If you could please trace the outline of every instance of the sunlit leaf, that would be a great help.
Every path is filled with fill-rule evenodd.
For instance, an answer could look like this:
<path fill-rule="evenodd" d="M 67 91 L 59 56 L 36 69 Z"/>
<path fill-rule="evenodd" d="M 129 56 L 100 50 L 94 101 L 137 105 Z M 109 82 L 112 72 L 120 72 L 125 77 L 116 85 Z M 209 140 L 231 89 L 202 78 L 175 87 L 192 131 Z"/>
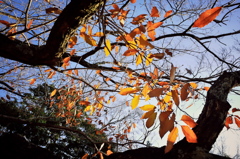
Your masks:
<path fill-rule="evenodd" d="M 128 87 L 130 88 L 125 88 L 120 90 L 119 94 L 124 95 L 125 95 L 138 92 L 140 90 L 138 88 L 134 88 Z"/>
<path fill-rule="evenodd" d="M 141 36 L 139 38 L 139 43 L 138 44 L 140 48 L 145 49 L 146 49 L 147 46 L 149 46 L 151 50 L 153 48 L 155 47 L 150 43 L 147 41 L 147 37 L 143 34 L 141 34 Z"/>
<path fill-rule="evenodd" d="M 136 3 L 136 0 L 130 0 L 132 4 L 133 3 Z"/>
<path fill-rule="evenodd" d="M 161 112 L 159 117 L 160 123 L 159 134 L 161 138 L 169 131 L 172 131 L 173 127 L 174 129 L 175 113 L 173 113 L 171 112 L 173 111 L 167 111 L 165 112 Z M 170 119 L 169 118 L 169 117 L 171 113 L 173 114 L 172 115 Z"/>
<path fill-rule="evenodd" d="M 204 88 L 207 92 L 210 88 L 211 87 L 204 87 Z"/>
<path fill-rule="evenodd" d="M 159 11 L 158 11 L 157 7 L 154 6 L 151 11 L 151 12 L 150 16 L 153 17 L 160 17 Z"/>
<path fill-rule="evenodd" d="M 165 18 L 169 17 L 172 13 L 174 11 L 170 10 L 166 12 L 164 16 L 164 18 Z"/>
<path fill-rule="evenodd" d="M 110 150 L 107 150 L 106 154 L 109 156 L 110 155 L 114 153 Z"/>
<path fill-rule="evenodd" d="M 135 25 L 139 24 L 145 21 L 145 16 L 146 18 L 147 14 L 140 14 L 142 15 L 138 15 L 137 17 L 134 17 L 131 23 Z"/>
<path fill-rule="evenodd" d="M 86 42 L 90 45 L 95 46 L 97 46 L 97 44 L 95 40 L 89 35 L 88 36 L 85 32 L 81 32 L 80 35 L 85 41 Z"/>
<path fill-rule="evenodd" d="M 140 52 L 140 55 L 139 53 L 136 59 L 136 65 L 138 65 L 142 63 L 143 56 Z"/>
<path fill-rule="evenodd" d="M 145 100 L 148 100 L 149 99 L 149 95 L 148 94 L 151 89 L 151 88 L 148 83 L 146 83 L 143 88 L 141 93 L 142 93 L 145 98 Z"/>
<path fill-rule="evenodd" d="M 199 86 L 195 83 L 191 82 L 192 83 L 189 83 L 192 88 L 195 89 Z"/>
<path fill-rule="evenodd" d="M 149 97 L 159 97 L 160 95 L 164 95 L 163 94 L 166 89 L 164 88 L 156 88 L 154 89 L 148 93 Z"/>
<path fill-rule="evenodd" d="M 71 57 L 67 57 L 63 59 L 64 64 L 65 63 L 68 63 L 69 62 Z"/>
<path fill-rule="evenodd" d="M 111 43 L 109 39 L 107 39 L 106 42 L 106 46 L 104 47 L 104 51 L 106 56 L 109 56 L 111 52 Z"/>
<path fill-rule="evenodd" d="M 105 35 L 104 34 L 103 32 L 96 32 L 96 33 L 91 36 L 101 37 Z"/>
<path fill-rule="evenodd" d="M 194 128 L 197 124 L 192 118 L 186 115 L 183 115 L 181 119 L 183 121 L 189 126 L 192 128 Z"/>
<path fill-rule="evenodd" d="M 139 51 L 135 49 L 128 49 L 130 50 L 125 51 L 123 55 L 124 56 L 129 56 L 134 55 Z"/>
<path fill-rule="evenodd" d="M 162 25 L 164 23 L 162 22 L 153 23 L 150 21 L 148 21 L 147 25 L 147 29 L 148 35 L 152 40 L 153 42 L 155 40 L 155 36 L 156 34 L 155 29 Z"/>
<path fill-rule="evenodd" d="M 77 40 L 78 40 L 76 36 L 72 36 L 69 40 L 69 42 L 68 47 L 71 48 L 75 45 L 77 44 Z"/>
<path fill-rule="evenodd" d="M 139 108 L 144 111 L 149 111 L 155 109 L 155 106 L 150 104 L 146 105 L 143 105 L 145 106 L 139 107 Z"/>
<path fill-rule="evenodd" d="M 152 63 L 153 59 L 149 57 L 153 54 L 149 53 L 146 58 L 146 66 L 150 65 Z"/>
<path fill-rule="evenodd" d="M 31 26 L 33 22 L 33 18 L 32 21 L 31 19 L 27 25 L 27 29 L 29 29 Z"/>
<path fill-rule="evenodd" d="M 50 71 L 48 75 L 48 78 L 51 79 L 56 73 L 56 71 Z"/>
<path fill-rule="evenodd" d="M 55 89 L 51 92 L 50 97 L 50 98 L 54 96 L 56 94 L 57 90 L 58 89 Z"/>
<path fill-rule="evenodd" d="M 173 100 L 176 105 L 179 106 L 179 98 L 177 90 L 171 90 Z"/>
<path fill-rule="evenodd" d="M 138 106 L 140 97 L 139 95 L 134 95 L 134 99 L 133 97 L 131 104 L 131 108 L 134 109 Z"/>
<path fill-rule="evenodd" d="M 31 85 L 35 83 L 36 79 L 37 78 L 34 78 L 29 80 L 31 82 L 29 84 Z"/>
<path fill-rule="evenodd" d="M 171 101 L 172 93 L 173 92 L 168 92 L 163 99 L 165 103 L 169 103 Z"/>
<path fill-rule="evenodd" d="M 190 126 L 181 125 L 182 130 L 184 135 L 185 135 L 186 139 L 189 143 L 197 143 L 197 137 L 193 130 L 188 127 Z"/>
<path fill-rule="evenodd" d="M 189 91 L 188 90 L 190 85 L 191 84 L 187 83 L 182 87 L 180 96 L 182 101 L 186 100 L 189 93 Z"/>
<path fill-rule="evenodd" d="M 157 113 L 154 113 L 150 115 L 146 122 L 146 127 L 149 128 L 154 124 L 156 117 Z"/>
<path fill-rule="evenodd" d="M 165 148 L 165 153 L 169 152 L 172 148 L 174 143 L 175 143 L 176 140 L 178 136 L 178 128 L 176 127 L 175 126 L 168 136 L 167 142 L 167 146 Z"/>
<path fill-rule="evenodd" d="M 193 27 L 197 27 L 201 28 L 205 26 L 214 20 L 219 14 L 222 9 L 222 7 L 217 7 L 207 10 L 200 15 L 198 19 L 194 22 Z"/>

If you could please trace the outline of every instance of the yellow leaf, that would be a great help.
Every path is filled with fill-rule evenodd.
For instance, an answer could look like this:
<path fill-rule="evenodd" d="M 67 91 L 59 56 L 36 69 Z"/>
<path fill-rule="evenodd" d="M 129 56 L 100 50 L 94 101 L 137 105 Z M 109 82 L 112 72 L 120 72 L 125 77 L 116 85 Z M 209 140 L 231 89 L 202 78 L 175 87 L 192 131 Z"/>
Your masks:
<path fill-rule="evenodd" d="M 188 127 L 190 126 L 181 125 L 183 133 L 184 134 L 186 138 L 189 143 L 197 143 L 197 137 L 193 130 Z"/>
<path fill-rule="evenodd" d="M 192 118 L 186 115 L 183 115 L 181 119 L 183 121 L 189 126 L 192 128 L 194 128 L 197 124 Z"/>
<path fill-rule="evenodd" d="M 175 104 L 178 106 L 179 106 L 179 97 L 177 91 L 178 90 L 171 90 L 172 96 L 173 99 Z"/>
<path fill-rule="evenodd" d="M 210 9 L 202 13 L 196 21 L 194 22 L 193 27 L 197 27 L 201 28 L 205 26 L 214 20 L 219 14 L 222 9 L 222 7 L 216 7 L 211 9 Z"/>
<path fill-rule="evenodd" d="M 172 96 L 172 92 L 168 92 L 165 96 L 163 100 L 164 100 L 165 103 L 168 103 L 172 100 L 170 100 Z"/>
<path fill-rule="evenodd" d="M 143 56 L 140 52 L 140 55 L 139 53 L 136 59 L 136 65 L 138 65 L 142 63 Z"/>
<path fill-rule="evenodd" d="M 132 41 L 127 41 L 128 45 L 126 46 L 131 49 L 137 49 L 138 48 L 137 45 L 134 40 Z"/>
<path fill-rule="evenodd" d="M 148 83 L 146 83 L 143 88 L 142 93 L 145 98 L 146 101 L 150 98 L 148 94 L 151 89 Z"/>
<path fill-rule="evenodd" d="M 154 105 L 148 104 L 149 105 L 145 105 L 139 108 L 142 110 L 145 111 L 149 111 L 155 109 L 155 106 Z"/>
<path fill-rule="evenodd" d="M 138 106 L 140 97 L 139 95 L 134 95 L 134 99 L 133 97 L 131 104 L 132 109 L 134 109 Z"/>
<path fill-rule="evenodd" d="M 199 86 L 195 83 L 191 82 L 192 83 L 189 83 L 193 89 L 195 89 Z"/>
<path fill-rule="evenodd" d="M 151 114 L 147 120 L 146 125 L 147 128 L 149 128 L 153 125 L 156 118 L 157 113 L 152 113 L 154 114 Z"/>
<path fill-rule="evenodd" d="M 139 89 L 135 88 L 134 88 L 128 87 L 130 88 L 125 88 L 120 90 L 119 94 L 124 95 L 130 94 L 131 93 L 135 93 L 139 91 Z"/>
<path fill-rule="evenodd" d="M 51 92 L 50 97 L 50 98 L 54 96 L 56 94 L 57 90 L 55 89 Z"/>
<path fill-rule="evenodd" d="M 106 46 L 104 47 L 104 51 L 106 56 L 110 55 L 111 51 L 111 43 L 109 39 L 107 39 L 106 42 Z"/>
<path fill-rule="evenodd" d="M 101 37 L 105 35 L 104 34 L 103 32 L 96 32 L 96 33 L 91 36 Z"/>
<path fill-rule="evenodd" d="M 176 140 L 178 136 L 178 128 L 176 127 L 175 126 L 168 136 L 167 145 L 165 148 L 165 153 L 169 152 L 172 148 L 174 143 L 175 143 Z"/>
<path fill-rule="evenodd" d="M 150 58 L 152 54 L 150 53 L 149 53 L 146 58 L 146 66 L 150 65 L 153 59 L 151 58 Z"/>
<path fill-rule="evenodd" d="M 86 42 L 90 45 L 95 46 L 97 46 L 97 44 L 95 40 L 89 35 L 88 36 L 85 32 L 81 32 L 80 35 L 85 41 Z"/>

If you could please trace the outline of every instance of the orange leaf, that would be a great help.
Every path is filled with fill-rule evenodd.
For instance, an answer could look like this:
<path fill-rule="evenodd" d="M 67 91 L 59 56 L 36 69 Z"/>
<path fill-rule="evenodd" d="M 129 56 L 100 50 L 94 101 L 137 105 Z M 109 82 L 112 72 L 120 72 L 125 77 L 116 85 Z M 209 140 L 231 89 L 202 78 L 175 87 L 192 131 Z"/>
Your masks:
<path fill-rule="evenodd" d="M 133 19 L 131 23 L 135 25 L 139 24 L 145 21 L 145 16 L 147 16 L 147 14 L 143 14 L 139 15 L 137 17 L 133 18 Z"/>
<path fill-rule="evenodd" d="M 150 16 L 153 17 L 160 17 L 159 11 L 158 11 L 157 7 L 154 6 L 151 11 L 151 12 Z"/>
<path fill-rule="evenodd" d="M 232 116 L 228 116 L 225 121 L 225 125 L 227 129 L 231 128 L 229 126 L 229 124 L 232 124 L 233 123 Z"/>
<path fill-rule="evenodd" d="M 186 115 L 183 115 L 181 119 L 183 121 L 189 126 L 192 128 L 194 128 L 197 124 L 192 118 Z"/>
<path fill-rule="evenodd" d="M 70 54 L 71 56 L 75 54 L 76 50 L 77 49 L 72 49 L 74 50 L 71 50 Z"/>
<path fill-rule="evenodd" d="M 1 23 L 9 27 L 10 23 L 4 20 L 0 20 L 0 24 Z"/>
<path fill-rule="evenodd" d="M 57 90 L 55 89 L 51 92 L 50 97 L 50 98 L 54 96 L 56 94 Z"/>
<path fill-rule="evenodd" d="M 151 21 L 148 21 L 147 25 L 147 29 L 148 35 L 152 40 L 153 42 L 155 39 L 155 34 L 156 36 L 155 29 L 163 24 L 163 22 L 152 23 Z"/>
<path fill-rule="evenodd" d="M 105 35 L 104 34 L 103 32 L 96 32 L 96 33 L 91 36 L 101 37 Z"/>
<path fill-rule="evenodd" d="M 207 92 L 210 88 L 211 87 L 204 87 L 204 88 Z"/>
<path fill-rule="evenodd" d="M 171 90 L 172 94 L 172 99 L 173 97 L 174 102 L 178 107 L 179 105 L 179 98 L 177 90 Z"/>
<path fill-rule="evenodd" d="M 160 86 L 169 85 L 169 83 L 167 82 L 158 82 L 158 83 Z"/>
<path fill-rule="evenodd" d="M 63 59 L 64 64 L 65 63 L 68 63 L 70 61 L 70 57 L 67 57 Z"/>
<path fill-rule="evenodd" d="M 172 63 L 170 71 L 170 83 L 172 83 L 174 81 L 176 69 L 178 67 L 174 67 Z"/>
<path fill-rule="evenodd" d="M 134 55 L 139 51 L 135 49 L 130 49 L 126 51 L 125 51 L 123 55 L 125 56 L 129 56 Z"/>
<path fill-rule="evenodd" d="M 178 136 L 178 128 L 176 127 L 175 126 L 168 136 L 167 145 L 165 148 L 165 153 L 169 152 L 172 148 L 174 143 L 175 143 L 176 140 Z"/>
<path fill-rule="evenodd" d="M 77 37 L 76 36 L 72 36 L 69 40 L 69 42 L 68 47 L 71 48 L 75 45 L 76 45 L 77 41 Z"/>
<path fill-rule="evenodd" d="M 31 26 L 33 22 L 33 20 L 29 20 L 31 21 L 27 24 L 27 28 L 28 30 Z"/>
<path fill-rule="evenodd" d="M 87 105 L 85 106 L 92 104 L 88 101 L 80 101 L 79 104 L 82 105 Z"/>
<path fill-rule="evenodd" d="M 184 135 L 185 135 L 186 139 L 189 143 L 197 143 L 197 137 L 193 130 L 188 127 L 190 126 L 181 125 L 182 130 Z"/>
<path fill-rule="evenodd" d="M 135 0 L 129 0 L 132 2 L 130 3 L 135 3 L 137 1 Z"/>
<path fill-rule="evenodd" d="M 131 104 L 131 108 L 134 109 L 138 106 L 140 97 L 139 95 L 134 95 L 134 99 L 133 97 Z"/>
<path fill-rule="evenodd" d="M 182 101 L 186 100 L 188 95 L 189 94 L 188 89 L 190 85 L 191 84 L 187 83 L 182 87 L 180 96 Z"/>
<path fill-rule="evenodd" d="M 152 113 L 154 114 L 151 114 L 147 120 L 146 125 L 147 128 L 149 128 L 153 125 L 156 118 L 157 113 Z"/>
<path fill-rule="evenodd" d="M 124 95 L 130 94 L 131 93 L 135 93 L 139 91 L 140 90 L 136 88 L 132 88 L 128 87 L 130 88 L 125 88 L 120 90 L 119 94 Z"/>
<path fill-rule="evenodd" d="M 88 153 L 87 153 L 80 159 L 87 159 L 88 157 Z"/>
<path fill-rule="evenodd" d="M 193 27 L 197 27 L 201 28 L 205 26 L 214 20 L 219 14 L 222 8 L 223 7 L 216 7 L 211 9 L 210 9 L 202 13 L 196 21 L 194 22 Z"/>
<path fill-rule="evenodd" d="M 62 12 L 60 9 L 56 8 L 47 8 L 46 11 L 47 15 L 48 14 L 52 13 L 59 14 Z"/>
<path fill-rule="evenodd" d="M 167 111 L 165 112 L 161 112 L 159 116 L 160 124 L 159 134 L 161 138 L 169 131 L 172 131 L 174 127 L 175 115 L 175 114 L 174 112 L 169 120 L 169 117 L 172 112 L 173 111 Z"/>
<path fill-rule="evenodd" d="M 48 75 L 48 78 L 51 79 L 56 73 L 56 71 L 50 71 Z"/>
<path fill-rule="evenodd" d="M 114 153 L 110 150 L 107 150 L 106 154 L 109 156 L 110 155 Z"/>
<path fill-rule="evenodd" d="M 154 89 L 148 93 L 149 97 L 160 97 L 158 96 L 163 95 L 163 92 L 167 89 L 163 88 L 156 88 Z"/>
<path fill-rule="evenodd" d="M 172 13 L 172 10 L 170 10 L 166 12 L 164 16 L 164 18 L 165 18 L 169 17 Z"/>
<path fill-rule="evenodd" d="M 29 80 L 31 82 L 29 84 L 31 85 L 35 83 L 36 79 L 37 78 L 34 78 Z"/>
<path fill-rule="evenodd" d="M 240 121 L 237 117 L 233 118 L 235 119 L 235 122 L 240 129 Z"/>

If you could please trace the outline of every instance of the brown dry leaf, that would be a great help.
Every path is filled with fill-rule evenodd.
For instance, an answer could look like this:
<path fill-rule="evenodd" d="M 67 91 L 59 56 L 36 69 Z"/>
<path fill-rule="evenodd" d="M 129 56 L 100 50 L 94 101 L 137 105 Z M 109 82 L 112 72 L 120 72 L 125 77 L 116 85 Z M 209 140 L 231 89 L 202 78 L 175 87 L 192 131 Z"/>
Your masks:
<path fill-rule="evenodd" d="M 176 70 L 177 67 L 174 67 L 173 63 L 171 66 L 170 73 L 170 83 L 172 83 L 173 82 L 175 78 L 175 74 Z"/>
<path fill-rule="evenodd" d="M 130 56 L 134 55 L 139 51 L 136 49 L 128 49 L 128 50 L 124 52 L 123 56 Z"/>
<path fill-rule="evenodd" d="M 161 112 L 159 117 L 160 123 L 160 125 L 159 134 L 161 138 L 169 131 L 172 131 L 173 127 L 174 129 L 175 114 L 174 112 L 169 120 L 169 117 L 172 112 L 173 111 L 167 111 L 165 112 Z"/>
<path fill-rule="evenodd" d="M 62 11 L 59 9 L 54 7 L 52 8 L 47 8 L 46 11 L 47 14 L 53 13 L 57 14 L 61 14 Z"/>
<path fill-rule="evenodd" d="M 191 86 L 189 85 L 191 84 L 187 83 L 182 87 L 180 96 L 182 101 L 186 100 L 189 93 L 188 88 Z"/>
<path fill-rule="evenodd" d="M 158 96 L 163 95 L 163 92 L 167 89 L 163 88 L 156 88 L 154 89 L 148 93 L 149 97 L 160 97 Z"/>
<path fill-rule="evenodd" d="M 145 113 L 144 113 L 140 119 L 145 119 L 150 117 L 155 111 L 155 109 L 153 109 L 149 111 Z"/>
<path fill-rule="evenodd" d="M 152 113 L 154 114 L 151 114 L 147 120 L 146 125 L 147 128 L 149 128 L 154 124 L 156 117 L 157 113 Z"/>
<path fill-rule="evenodd" d="M 178 91 L 176 90 L 171 90 L 172 96 L 173 99 L 175 104 L 176 104 L 178 107 L 180 102 L 179 101 Z"/>

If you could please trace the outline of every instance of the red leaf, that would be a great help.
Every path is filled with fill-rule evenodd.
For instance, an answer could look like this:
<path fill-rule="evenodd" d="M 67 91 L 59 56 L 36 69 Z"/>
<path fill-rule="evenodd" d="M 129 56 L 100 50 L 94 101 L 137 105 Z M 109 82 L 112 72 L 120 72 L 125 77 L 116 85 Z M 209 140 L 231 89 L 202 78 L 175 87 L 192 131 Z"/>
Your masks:
<path fill-rule="evenodd" d="M 240 111 L 240 109 L 237 108 L 233 108 L 232 111 L 233 113 L 237 111 Z"/>
<path fill-rule="evenodd" d="M 202 13 L 196 21 L 194 22 L 193 27 L 197 27 L 201 28 L 205 26 L 214 20 L 219 14 L 222 8 L 223 7 L 216 7 L 211 9 L 210 9 Z"/>
<path fill-rule="evenodd" d="M 232 124 L 233 123 L 232 116 L 228 116 L 225 121 L 225 125 L 227 129 L 231 128 L 229 126 L 229 124 Z"/>
<path fill-rule="evenodd" d="M 164 18 L 168 17 L 172 14 L 172 10 L 170 10 L 166 12 L 164 16 Z"/>
<path fill-rule="evenodd" d="M 160 17 L 159 11 L 158 11 L 157 7 L 154 6 L 151 11 L 151 12 L 150 16 L 153 17 Z"/>

